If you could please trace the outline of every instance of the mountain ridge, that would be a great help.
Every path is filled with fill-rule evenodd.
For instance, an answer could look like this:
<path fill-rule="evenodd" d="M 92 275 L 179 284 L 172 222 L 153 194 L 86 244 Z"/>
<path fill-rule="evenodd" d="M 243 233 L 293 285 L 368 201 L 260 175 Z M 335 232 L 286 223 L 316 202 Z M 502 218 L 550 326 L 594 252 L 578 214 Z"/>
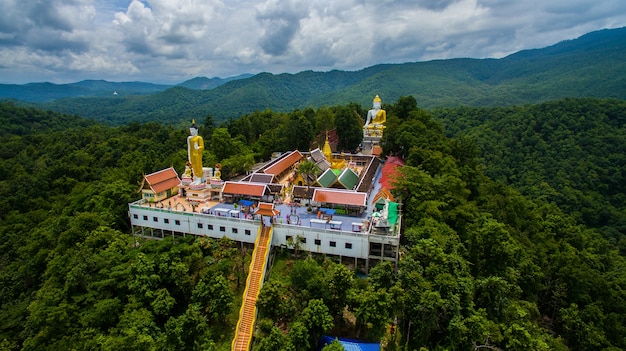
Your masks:
<path fill-rule="evenodd" d="M 356 71 L 331 70 L 326 72 L 304 71 L 292 74 L 288 73 L 274 74 L 266 72 L 227 81 L 220 78 L 209 79 L 195 78 L 162 91 L 144 95 L 66 98 L 47 102 L 37 106 L 55 111 L 79 115 L 113 124 L 153 121 L 174 124 L 210 114 L 218 122 L 258 110 L 290 111 L 294 109 L 353 102 L 368 106 L 373 96 L 380 95 L 383 101 L 393 101 L 402 96 L 413 95 L 422 108 L 452 107 L 461 105 L 480 106 L 501 106 L 533 103 L 569 97 L 599 97 L 626 99 L 626 29 L 623 27 L 592 32 L 575 39 L 563 41 L 542 49 L 524 50 L 499 59 L 484 59 L 462 58 L 393 64 L 379 64 Z M 212 83 L 220 84 L 214 88 L 201 90 L 189 88 L 207 87 Z"/>

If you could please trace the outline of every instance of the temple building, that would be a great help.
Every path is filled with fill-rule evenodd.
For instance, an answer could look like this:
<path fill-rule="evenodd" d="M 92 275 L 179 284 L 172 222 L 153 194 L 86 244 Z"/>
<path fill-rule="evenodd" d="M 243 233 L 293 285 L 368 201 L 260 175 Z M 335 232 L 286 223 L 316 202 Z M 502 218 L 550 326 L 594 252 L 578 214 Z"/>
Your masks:
<path fill-rule="evenodd" d="M 173 167 L 171 167 L 166 169 L 143 176 L 142 182 L 140 186 L 140 190 L 142 194 L 142 201 L 150 203 L 158 202 L 178 194 L 178 187 L 181 181 Z"/>

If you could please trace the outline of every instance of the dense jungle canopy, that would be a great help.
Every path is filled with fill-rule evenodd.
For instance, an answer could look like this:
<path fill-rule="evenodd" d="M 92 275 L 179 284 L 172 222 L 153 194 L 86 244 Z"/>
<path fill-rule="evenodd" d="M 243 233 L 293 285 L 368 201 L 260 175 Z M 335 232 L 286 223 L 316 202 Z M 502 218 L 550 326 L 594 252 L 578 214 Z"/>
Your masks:
<path fill-rule="evenodd" d="M 276 251 L 276 263 L 260 294 L 255 350 L 314 350 L 322 333 L 383 342 L 384 350 L 474 350 L 482 348 L 508 350 L 617 350 L 626 348 L 626 179 L 626 102 L 608 99 L 566 99 L 531 105 L 496 108 L 457 108 L 428 111 L 418 107 L 415 98 L 406 96 L 382 107 L 388 111 L 383 153 L 403 156 L 406 161 L 393 193 L 403 201 L 403 243 L 398 267 L 382 262 L 364 276 L 330 260 L 287 249 Z M 138 198 L 138 184 L 143 174 L 173 166 L 181 173 L 186 159 L 186 129 L 154 123 L 107 126 L 73 116 L 0 104 L 0 329 L 0 350 L 229 350 L 251 251 L 233 242 L 186 237 L 153 242 L 130 237 L 127 204 Z M 357 149 L 365 110 L 357 103 L 287 112 L 259 111 L 217 124 L 210 115 L 196 117 L 206 144 L 205 161 L 222 163 L 224 177 L 239 175 L 275 151 L 311 148 L 326 129 L 337 129 L 339 151 Z"/>

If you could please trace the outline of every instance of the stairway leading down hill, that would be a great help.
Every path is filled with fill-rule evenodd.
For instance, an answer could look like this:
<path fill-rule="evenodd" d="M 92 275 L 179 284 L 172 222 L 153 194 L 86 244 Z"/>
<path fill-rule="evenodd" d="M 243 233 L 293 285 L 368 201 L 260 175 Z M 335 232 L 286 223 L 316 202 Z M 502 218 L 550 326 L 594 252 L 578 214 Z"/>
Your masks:
<path fill-rule="evenodd" d="M 256 242 L 244 292 L 242 304 L 239 315 L 239 319 L 232 344 L 232 351 L 248 351 L 252 339 L 256 317 L 256 301 L 262 285 L 265 274 L 270 249 L 272 234 L 272 227 L 261 227 Z"/>

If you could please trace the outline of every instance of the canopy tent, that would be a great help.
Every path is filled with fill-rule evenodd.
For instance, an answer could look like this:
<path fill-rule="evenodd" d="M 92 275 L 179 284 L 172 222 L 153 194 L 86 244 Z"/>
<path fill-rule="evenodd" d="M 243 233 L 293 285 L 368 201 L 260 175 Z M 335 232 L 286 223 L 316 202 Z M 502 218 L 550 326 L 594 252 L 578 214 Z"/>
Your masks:
<path fill-rule="evenodd" d="M 241 200 L 237 203 L 240 203 L 238 204 L 242 206 L 246 206 L 248 207 L 253 205 L 254 203 L 254 201 L 246 200 Z"/>
<path fill-rule="evenodd" d="M 335 209 L 323 208 L 318 209 L 323 213 L 327 215 L 333 215 L 337 212 L 336 211 Z"/>

